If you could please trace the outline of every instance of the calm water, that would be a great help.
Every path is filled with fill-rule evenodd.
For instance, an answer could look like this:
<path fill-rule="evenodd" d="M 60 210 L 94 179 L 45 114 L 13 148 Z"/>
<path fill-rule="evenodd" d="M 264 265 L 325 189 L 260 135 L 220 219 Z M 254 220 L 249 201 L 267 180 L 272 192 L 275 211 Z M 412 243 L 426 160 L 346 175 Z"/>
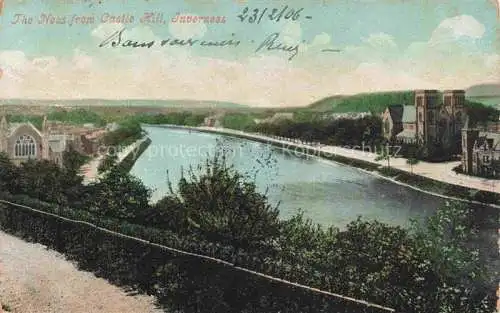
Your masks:
<path fill-rule="evenodd" d="M 280 203 L 280 213 L 283 218 L 288 218 L 302 209 L 309 218 L 318 223 L 342 227 L 360 215 L 367 219 L 375 219 L 394 225 L 408 225 L 410 217 L 420 219 L 434 212 L 445 200 L 382 180 L 353 168 L 312 157 L 299 157 L 271 146 L 242 139 L 204 133 L 153 127 L 144 127 L 153 142 L 136 162 L 131 173 L 140 178 L 148 186 L 155 189 L 152 200 L 157 201 L 165 195 L 168 190 L 167 175 L 176 184 L 181 176 L 181 168 L 186 169 L 203 163 L 209 154 L 213 154 L 216 149 L 224 149 L 229 157 L 231 163 L 240 171 L 249 175 L 255 175 L 255 180 L 260 191 L 268 191 L 269 200 L 273 203 Z"/>

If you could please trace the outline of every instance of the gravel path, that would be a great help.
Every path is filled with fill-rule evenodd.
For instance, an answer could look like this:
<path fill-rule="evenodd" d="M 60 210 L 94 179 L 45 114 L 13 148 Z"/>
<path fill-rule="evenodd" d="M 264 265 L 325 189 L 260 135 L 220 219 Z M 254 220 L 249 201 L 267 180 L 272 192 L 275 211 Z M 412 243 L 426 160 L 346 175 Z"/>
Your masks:
<path fill-rule="evenodd" d="M 0 302 L 10 308 L 10 312 L 23 313 L 159 313 L 164 311 L 155 308 L 153 297 L 145 296 L 127 296 L 124 291 L 103 279 L 95 277 L 92 273 L 80 271 L 62 255 L 39 244 L 27 243 L 17 238 L 0 231 Z"/>

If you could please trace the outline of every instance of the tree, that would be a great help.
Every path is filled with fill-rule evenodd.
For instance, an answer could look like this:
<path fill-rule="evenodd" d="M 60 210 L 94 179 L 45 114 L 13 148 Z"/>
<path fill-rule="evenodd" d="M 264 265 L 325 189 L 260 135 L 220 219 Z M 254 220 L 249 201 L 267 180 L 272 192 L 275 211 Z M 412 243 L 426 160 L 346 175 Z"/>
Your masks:
<path fill-rule="evenodd" d="M 227 163 L 224 153 L 217 152 L 212 158 L 208 158 L 204 166 L 198 166 L 198 173 L 191 167 L 187 172 L 183 174 L 178 185 L 178 192 L 174 193 L 171 187 L 171 196 L 183 205 L 191 230 L 209 240 L 228 244 L 238 249 L 245 249 L 257 246 L 278 236 L 279 230 L 278 208 L 267 203 L 267 195 L 257 192 L 255 183 L 248 180 Z"/>
<path fill-rule="evenodd" d="M 0 151 L 0 190 L 4 190 L 12 192 L 18 188 L 18 182 L 20 175 L 18 168 L 13 164 L 6 153 Z"/>
<path fill-rule="evenodd" d="M 114 166 L 98 182 L 90 186 L 93 196 L 89 204 L 90 210 L 99 215 L 131 220 L 135 220 L 137 216 L 143 216 L 141 211 L 149 209 L 149 203 L 152 191 L 142 183 L 142 181 L 132 175 L 121 170 L 120 166 Z"/>
<path fill-rule="evenodd" d="M 385 148 L 382 148 L 379 152 L 378 150 L 379 154 L 375 159 L 375 161 L 387 160 L 387 167 L 390 168 L 390 160 L 391 156 L 390 149 L 388 144 L 386 144 Z"/>
<path fill-rule="evenodd" d="M 87 157 L 77 152 L 72 145 L 70 145 L 68 150 L 63 152 L 63 166 L 66 171 L 70 174 L 75 176 L 79 176 L 81 171 L 81 167 L 85 164 L 88 159 Z"/>
<path fill-rule="evenodd" d="M 413 157 L 412 157 L 408 159 L 407 158 L 406 163 L 410 166 L 410 170 L 413 175 L 413 166 L 419 163 L 419 160 Z"/>
<path fill-rule="evenodd" d="M 476 240 L 478 232 L 477 214 L 469 207 L 463 203 L 447 202 L 445 206 L 439 208 L 433 216 L 429 217 L 425 225 L 414 223 L 413 228 L 413 266 L 414 276 L 420 281 L 413 292 L 414 297 L 419 294 L 424 298 L 428 297 L 428 301 L 421 301 L 415 309 L 419 309 L 423 312 L 493 312 L 494 294 L 494 289 L 498 282 L 486 272 L 486 268 L 479 255 L 479 251 L 472 243 Z"/>
<path fill-rule="evenodd" d="M 99 165 L 98 168 L 98 173 L 100 174 L 104 173 L 117 166 L 118 162 L 118 157 L 116 153 L 112 153 L 107 155 L 106 155 Z"/>

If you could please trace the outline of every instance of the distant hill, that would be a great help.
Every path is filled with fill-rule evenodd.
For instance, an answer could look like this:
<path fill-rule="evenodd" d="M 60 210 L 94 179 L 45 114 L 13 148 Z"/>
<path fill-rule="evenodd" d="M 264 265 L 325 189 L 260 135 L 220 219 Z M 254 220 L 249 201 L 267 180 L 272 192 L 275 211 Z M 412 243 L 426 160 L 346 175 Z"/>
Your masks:
<path fill-rule="evenodd" d="M 330 111 L 346 98 L 350 97 L 349 96 L 337 95 L 333 96 L 332 96 L 324 98 L 309 105 L 308 106 L 309 109 L 316 111 Z"/>
<path fill-rule="evenodd" d="M 381 113 L 388 105 L 399 104 L 413 104 L 414 100 L 414 91 L 397 91 L 393 92 L 364 93 L 348 96 L 343 96 L 341 95 L 328 97 L 315 102 L 308 106 L 309 109 L 315 111 L 326 111 L 342 113 L 345 112 L 368 112 Z"/>
<path fill-rule="evenodd" d="M 488 97 L 500 97 L 500 83 L 492 83 L 490 84 L 481 84 L 472 86 L 466 89 L 466 96 L 469 97 L 479 97 L 483 98 Z"/>
<path fill-rule="evenodd" d="M 175 108 L 226 108 L 230 109 L 235 108 L 247 108 L 249 106 L 230 102 L 216 101 L 179 100 L 132 100 L 128 99 L 120 100 L 92 99 L 64 100 L 41 100 L 19 99 L 0 99 L 0 105 L 6 104 L 9 105 L 22 105 L 41 106 L 45 105 L 50 106 L 100 106 L 110 106 L 117 107 L 121 106 L 132 107 L 142 107 Z"/>

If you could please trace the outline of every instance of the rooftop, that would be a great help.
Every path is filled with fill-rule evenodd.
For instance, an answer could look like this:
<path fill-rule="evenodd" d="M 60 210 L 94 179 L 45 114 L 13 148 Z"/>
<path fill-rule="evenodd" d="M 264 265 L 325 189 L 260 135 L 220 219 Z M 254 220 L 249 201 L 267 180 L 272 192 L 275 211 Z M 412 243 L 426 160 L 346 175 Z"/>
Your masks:
<path fill-rule="evenodd" d="M 403 108 L 402 122 L 405 123 L 415 123 L 416 121 L 416 110 L 415 106 L 405 105 Z"/>
<path fill-rule="evenodd" d="M 404 138 L 415 139 L 416 135 L 416 132 L 412 130 L 403 130 L 403 131 L 397 134 L 396 137 L 400 138 Z"/>

